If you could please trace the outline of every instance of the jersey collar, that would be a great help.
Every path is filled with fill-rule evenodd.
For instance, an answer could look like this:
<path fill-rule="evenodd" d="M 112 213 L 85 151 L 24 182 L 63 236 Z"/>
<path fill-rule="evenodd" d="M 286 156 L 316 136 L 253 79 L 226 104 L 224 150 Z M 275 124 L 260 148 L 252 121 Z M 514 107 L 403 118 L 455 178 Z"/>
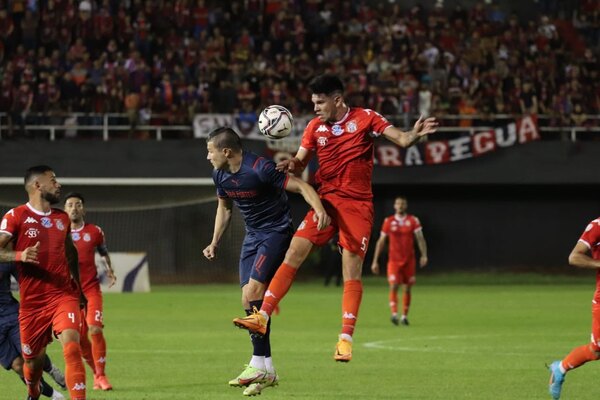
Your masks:
<path fill-rule="evenodd" d="M 52 210 L 46 213 L 38 210 L 36 209 L 28 202 L 26 205 L 30 210 L 31 211 L 36 214 L 42 216 L 49 216 L 52 212 Z"/>

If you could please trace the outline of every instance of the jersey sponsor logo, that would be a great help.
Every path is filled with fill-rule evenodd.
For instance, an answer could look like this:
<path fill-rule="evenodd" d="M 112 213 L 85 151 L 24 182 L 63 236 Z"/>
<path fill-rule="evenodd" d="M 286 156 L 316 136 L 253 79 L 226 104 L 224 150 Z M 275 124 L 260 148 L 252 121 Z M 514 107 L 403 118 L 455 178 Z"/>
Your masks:
<path fill-rule="evenodd" d="M 27 355 L 31 355 L 32 353 L 31 347 L 27 344 L 22 344 L 22 350 L 23 354 Z"/>
<path fill-rule="evenodd" d="M 45 228 L 49 228 L 53 226 L 51 221 L 50 218 L 44 217 L 41 219 L 41 223 Z"/>
<path fill-rule="evenodd" d="M 89 233 L 85 233 L 83 237 L 83 240 L 86 242 L 90 242 L 91 240 L 91 235 L 90 237 Z"/>
<path fill-rule="evenodd" d="M 355 320 L 357 319 L 355 315 L 353 313 L 345 311 L 343 315 L 343 318 L 346 319 L 355 319 Z"/>
<path fill-rule="evenodd" d="M 344 133 L 344 129 L 341 126 L 336 124 L 332 128 L 332 134 L 335 136 L 339 136 L 343 134 Z"/>
<path fill-rule="evenodd" d="M 316 132 L 328 132 L 329 130 L 327 126 L 323 124 L 322 124 L 317 128 Z"/>
<path fill-rule="evenodd" d="M 71 234 L 73 241 L 77 241 L 81 239 L 79 232 L 74 232 Z"/>
<path fill-rule="evenodd" d="M 7 227 L 8 221 L 5 219 L 4 218 L 0 224 L 0 228 L 1 230 L 5 230 Z"/>
<path fill-rule="evenodd" d="M 357 125 L 355 121 L 351 121 L 346 124 L 345 128 L 348 132 L 353 133 L 357 131 Z"/>
<path fill-rule="evenodd" d="M 327 138 L 322 136 L 317 139 L 318 146 L 324 147 L 327 143 Z"/>
<path fill-rule="evenodd" d="M 29 238 L 36 238 L 39 234 L 39 230 L 35 228 L 30 228 L 25 232 L 25 236 L 26 236 Z"/>
<path fill-rule="evenodd" d="M 34 218 L 30 216 L 29 217 L 28 216 L 24 222 L 26 224 L 30 224 L 28 223 L 34 224 L 38 224 L 38 221 Z"/>
<path fill-rule="evenodd" d="M 60 231 L 64 231 L 65 228 L 61 220 L 55 220 L 55 224 L 58 230 L 59 229 Z"/>

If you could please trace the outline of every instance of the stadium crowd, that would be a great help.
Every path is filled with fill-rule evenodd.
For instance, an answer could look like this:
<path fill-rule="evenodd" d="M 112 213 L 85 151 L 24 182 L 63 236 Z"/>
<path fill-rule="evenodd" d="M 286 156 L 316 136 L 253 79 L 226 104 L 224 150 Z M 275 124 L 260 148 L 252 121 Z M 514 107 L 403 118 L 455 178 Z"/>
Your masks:
<path fill-rule="evenodd" d="M 346 77 L 348 101 L 355 105 L 375 109 L 386 115 L 444 114 L 473 115 L 540 113 L 552 116 L 550 125 L 583 125 L 597 122 L 586 115 L 600 113 L 600 84 L 598 62 L 600 30 L 600 2 L 593 0 L 569 2 L 567 10 L 549 6 L 546 14 L 536 13 L 526 20 L 503 8 L 499 2 L 477 2 L 473 7 L 445 6 L 440 0 L 431 8 L 401 6 L 401 1 L 373 2 L 362 0 L 236 0 L 225 2 L 214 0 L 81 0 L 0 0 L 0 111 L 9 114 L 17 125 L 31 112 L 62 116 L 65 112 L 102 113 L 127 113 L 132 123 L 150 121 L 150 116 L 162 115 L 155 123 L 189 124 L 195 113 L 242 113 L 250 116 L 267 104 L 284 104 L 294 113 L 309 113 L 312 109 L 306 83 L 319 72 L 330 71 Z M 473 122 L 465 118 L 456 122 L 467 127 Z"/>

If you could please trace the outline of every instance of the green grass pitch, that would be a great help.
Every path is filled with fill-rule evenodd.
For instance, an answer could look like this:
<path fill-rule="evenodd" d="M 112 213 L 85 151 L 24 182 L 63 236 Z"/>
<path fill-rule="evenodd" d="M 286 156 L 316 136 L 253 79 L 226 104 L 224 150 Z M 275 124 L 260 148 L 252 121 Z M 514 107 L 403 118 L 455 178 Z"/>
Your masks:
<path fill-rule="evenodd" d="M 409 327 L 391 325 L 389 319 L 387 285 L 383 278 L 367 278 L 355 338 L 353 361 L 347 364 L 334 363 L 332 356 L 340 324 L 341 287 L 325 287 L 319 282 L 295 284 L 281 305 L 282 313 L 274 317 L 272 342 L 274 361 L 281 380 L 279 387 L 264 389 L 261 399 L 436 399 L 479 400 L 549 399 L 547 392 L 548 373 L 543 364 L 561 358 L 574 347 L 589 342 L 591 310 L 590 304 L 594 286 L 594 275 L 581 278 L 527 278 L 528 283 L 495 277 L 474 278 L 464 274 L 450 279 L 423 276 L 414 288 Z M 219 285 L 154 287 L 151 294 L 113 294 L 105 296 L 105 331 L 109 349 L 108 374 L 116 390 L 106 393 L 91 390 L 91 377 L 88 370 L 88 399 L 142 400 L 149 399 L 242 399 L 242 389 L 228 387 L 227 381 L 237 375 L 249 360 L 251 353 L 249 334 L 232 326 L 231 318 L 241 315 L 239 287 L 231 285 Z M 563 391 L 563 399 L 598 399 L 599 363 L 589 363 L 568 375 Z M 12 373 L 4 372 L 0 380 L 0 399 L 22 399 L 26 397 L 25 387 Z M 53 342 L 48 351 L 58 365 L 63 366 L 60 346 Z"/>

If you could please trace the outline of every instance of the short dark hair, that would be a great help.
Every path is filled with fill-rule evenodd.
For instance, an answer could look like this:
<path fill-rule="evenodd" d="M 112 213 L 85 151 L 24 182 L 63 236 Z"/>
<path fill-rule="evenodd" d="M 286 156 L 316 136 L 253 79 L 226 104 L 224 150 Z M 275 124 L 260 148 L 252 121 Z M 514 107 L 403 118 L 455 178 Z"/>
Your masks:
<path fill-rule="evenodd" d="M 395 201 L 399 199 L 401 199 L 407 201 L 407 197 L 404 195 L 397 195 L 394 200 Z"/>
<path fill-rule="evenodd" d="M 311 81 L 308 85 L 313 94 L 324 94 L 328 96 L 338 92 L 343 95 L 344 89 L 344 84 L 338 76 L 330 74 L 323 74 L 315 77 Z"/>
<path fill-rule="evenodd" d="M 235 151 L 242 151 L 242 144 L 241 140 L 239 136 L 232 128 L 228 127 L 219 127 L 208 134 L 207 142 L 213 142 L 214 146 L 218 149 L 229 148 Z"/>
<path fill-rule="evenodd" d="M 82 204 L 85 204 L 85 200 L 82 194 L 81 194 L 77 192 L 71 192 L 67 194 L 64 199 L 65 202 L 65 204 L 67 200 L 71 198 L 76 198 L 80 200 Z"/>
<path fill-rule="evenodd" d="M 24 185 L 26 186 L 31 180 L 33 178 L 43 174 L 49 171 L 53 171 L 54 170 L 50 167 L 46 165 L 39 165 L 31 167 L 26 171 L 24 178 Z"/>

